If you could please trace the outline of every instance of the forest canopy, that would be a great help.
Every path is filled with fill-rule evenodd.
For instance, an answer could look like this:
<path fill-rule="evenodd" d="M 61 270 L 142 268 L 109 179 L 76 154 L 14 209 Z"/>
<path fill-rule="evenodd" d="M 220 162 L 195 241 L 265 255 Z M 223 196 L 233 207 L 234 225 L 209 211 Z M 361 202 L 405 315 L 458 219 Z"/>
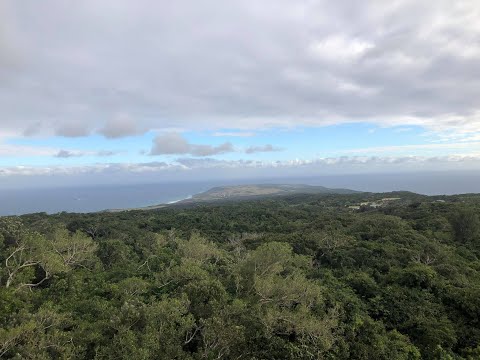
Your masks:
<path fill-rule="evenodd" d="M 0 219 L 0 358 L 11 359 L 459 359 L 480 359 L 480 196 L 470 195 L 435 198 L 406 193 L 393 194 L 299 195 L 233 203 L 174 206 L 158 210 L 83 214 L 34 214 Z M 379 207 L 353 205 L 387 197 L 399 199 Z"/>

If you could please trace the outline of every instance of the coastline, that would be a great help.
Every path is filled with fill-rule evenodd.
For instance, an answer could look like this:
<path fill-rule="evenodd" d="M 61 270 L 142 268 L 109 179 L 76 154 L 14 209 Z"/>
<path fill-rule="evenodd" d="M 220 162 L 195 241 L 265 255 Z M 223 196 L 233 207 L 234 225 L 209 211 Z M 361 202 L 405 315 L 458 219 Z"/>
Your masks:
<path fill-rule="evenodd" d="M 174 204 L 182 201 L 192 199 L 193 197 L 193 195 L 189 195 L 185 198 L 184 198 L 177 200 L 171 201 L 164 204 L 166 204 L 171 205 L 169 204 Z"/>

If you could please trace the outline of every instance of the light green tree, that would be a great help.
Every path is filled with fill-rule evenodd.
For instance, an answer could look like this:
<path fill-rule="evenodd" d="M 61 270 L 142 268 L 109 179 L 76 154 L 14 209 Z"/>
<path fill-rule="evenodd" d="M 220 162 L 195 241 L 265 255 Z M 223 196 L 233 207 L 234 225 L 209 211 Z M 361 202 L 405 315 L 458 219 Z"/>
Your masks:
<path fill-rule="evenodd" d="M 14 285 L 17 290 L 24 287 L 31 288 L 37 287 L 52 277 L 56 273 L 65 272 L 77 267 L 85 267 L 94 264 L 96 246 L 90 238 L 79 232 L 71 235 L 64 229 L 59 229 L 49 238 L 39 233 L 26 229 L 19 220 L 11 218 L 3 218 L 0 224 L 0 231 L 6 245 L 6 256 L 1 270 L 2 274 L 2 282 L 7 289 Z"/>

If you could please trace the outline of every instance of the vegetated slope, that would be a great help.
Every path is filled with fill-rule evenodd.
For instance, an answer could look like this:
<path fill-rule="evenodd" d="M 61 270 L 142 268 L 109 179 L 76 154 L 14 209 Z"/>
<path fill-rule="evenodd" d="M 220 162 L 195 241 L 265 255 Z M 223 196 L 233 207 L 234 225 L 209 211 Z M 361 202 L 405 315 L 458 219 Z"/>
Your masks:
<path fill-rule="evenodd" d="M 295 194 L 259 200 L 213 204 L 200 203 L 174 206 L 153 211 L 132 211 L 119 213 L 32 215 L 0 219 L 0 262 L 0 358 L 145 359 L 478 359 L 480 355 L 480 241 L 480 196 L 430 197 L 402 192 L 387 194 Z"/>
<path fill-rule="evenodd" d="M 332 189 L 321 186 L 306 185 L 298 184 L 254 184 L 252 185 L 242 185 L 215 187 L 205 192 L 195 195 L 190 199 L 183 200 L 182 202 L 186 203 L 202 201 L 229 200 L 246 199 L 297 194 L 353 194 L 359 192 L 347 189 Z"/>
<path fill-rule="evenodd" d="M 243 185 L 215 187 L 201 193 L 195 195 L 190 198 L 166 204 L 158 204 L 140 208 L 126 209 L 108 209 L 103 212 L 116 212 L 136 210 L 153 210 L 165 208 L 170 206 L 185 205 L 193 205 L 201 203 L 223 203 L 244 200 L 265 199 L 267 198 L 291 195 L 310 194 L 355 194 L 361 192 L 347 189 L 332 189 L 321 186 L 294 184 L 255 184 L 251 185 Z"/>

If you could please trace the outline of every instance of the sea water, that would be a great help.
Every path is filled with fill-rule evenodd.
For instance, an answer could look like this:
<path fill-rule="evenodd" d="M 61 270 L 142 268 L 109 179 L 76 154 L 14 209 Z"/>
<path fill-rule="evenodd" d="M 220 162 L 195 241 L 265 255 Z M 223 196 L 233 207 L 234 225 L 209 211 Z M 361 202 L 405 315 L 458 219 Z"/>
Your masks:
<path fill-rule="evenodd" d="M 93 212 L 111 209 L 128 209 L 175 202 L 190 197 L 194 194 L 208 190 L 212 186 L 207 183 L 170 183 L 168 184 L 151 184 L 98 186 L 78 187 L 62 187 L 37 189 L 33 188 L 0 190 L 0 215 L 14 215 L 39 212 L 56 213 L 64 211 L 69 212 Z"/>

